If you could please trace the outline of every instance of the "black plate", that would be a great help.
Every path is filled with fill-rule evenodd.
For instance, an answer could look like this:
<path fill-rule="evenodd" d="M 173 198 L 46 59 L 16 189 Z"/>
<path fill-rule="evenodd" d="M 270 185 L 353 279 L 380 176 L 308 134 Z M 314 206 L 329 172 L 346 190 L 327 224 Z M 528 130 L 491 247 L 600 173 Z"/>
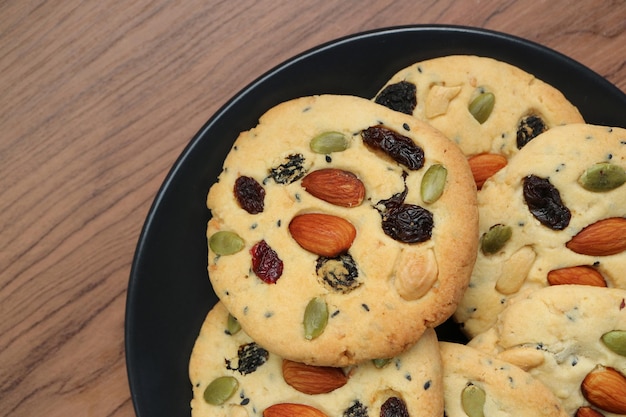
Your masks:
<path fill-rule="evenodd" d="M 473 54 L 492 57 L 518 66 L 560 89 L 580 110 L 588 123 L 626 127 L 626 95 L 595 72 L 561 54 L 529 41 L 496 32 L 456 26 L 411 26 L 378 30 L 359 34 L 334 41 L 304 53 L 278 66 L 245 88 L 221 108 L 195 136 L 176 162 L 155 199 L 147 218 L 137 246 L 129 283 L 126 316 L 126 352 L 129 381 L 136 412 L 139 417 L 190 416 L 191 387 L 187 371 L 191 349 L 205 316 L 216 300 L 207 277 L 207 247 L 205 231 L 209 215 L 205 202 L 207 192 L 221 170 L 222 163 L 238 133 L 256 125 L 258 117 L 271 107 L 286 100 L 301 96 L 326 93 L 359 95 L 368 98 L 373 97 L 386 81 L 399 70 L 420 60 L 452 54 Z M 455 326 L 447 326 L 439 332 L 443 338 L 455 340 L 459 336 Z"/>

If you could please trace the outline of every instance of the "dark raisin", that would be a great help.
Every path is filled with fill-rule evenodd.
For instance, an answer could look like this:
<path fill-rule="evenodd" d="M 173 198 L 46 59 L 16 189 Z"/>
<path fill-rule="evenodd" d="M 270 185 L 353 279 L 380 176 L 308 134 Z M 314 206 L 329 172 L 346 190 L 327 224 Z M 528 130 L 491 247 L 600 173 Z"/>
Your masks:
<path fill-rule="evenodd" d="M 246 176 L 240 176 L 235 182 L 234 189 L 234 193 L 237 201 L 244 210 L 251 214 L 257 214 L 263 212 L 264 208 L 265 189 L 254 179 Z"/>
<path fill-rule="evenodd" d="M 375 102 L 396 111 L 411 115 L 412 115 L 417 103 L 416 92 L 416 88 L 415 84 L 405 81 L 400 81 L 400 82 L 386 86 L 375 98 Z"/>
<path fill-rule="evenodd" d="M 232 360 L 226 359 L 226 368 L 230 370 L 235 370 L 244 375 L 249 374 L 255 371 L 267 361 L 269 357 L 269 352 L 253 342 L 239 346 L 238 352 L 238 362 L 236 366 L 233 366 Z"/>
<path fill-rule="evenodd" d="M 381 408 L 380 417 L 409 417 L 409 415 L 405 402 L 401 399 L 397 397 L 391 397 L 382 404 Z"/>
<path fill-rule="evenodd" d="M 400 193 L 394 194 L 391 198 L 379 201 L 376 206 L 382 218 L 382 228 L 385 233 L 393 239 L 405 243 L 417 243 L 429 240 L 431 238 L 434 225 L 433 213 L 417 205 L 404 203 L 408 190 L 405 183 L 405 189 Z M 406 173 L 403 173 L 403 178 L 406 179 Z"/>
<path fill-rule="evenodd" d="M 276 167 L 270 169 L 270 175 L 276 183 L 283 184 L 289 184 L 298 180 L 304 176 L 307 170 L 303 167 L 304 162 L 304 158 L 302 154 L 293 154 L 288 156 L 286 162 Z"/>
<path fill-rule="evenodd" d="M 316 272 L 318 277 L 325 286 L 330 289 L 344 294 L 348 293 L 361 285 L 361 283 L 358 279 L 358 270 L 355 262 L 351 255 L 346 253 L 334 258 L 322 257 L 318 258 L 316 265 Z"/>
<path fill-rule="evenodd" d="M 517 148 L 520 149 L 537 136 L 542 133 L 549 129 L 544 122 L 539 116 L 535 115 L 530 115 L 523 118 L 519 123 L 517 131 Z"/>
<path fill-rule="evenodd" d="M 355 400 L 353 404 L 347 409 L 343 412 L 343 417 L 369 417 L 368 410 L 366 406 L 362 404 L 359 400 Z"/>
<path fill-rule="evenodd" d="M 571 218 L 571 212 L 562 202 L 559 191 L 551 184 L 549 180 L 533 175 L 529 175 L 523 179 L 523 193 L 525 201 L 530 211 L 533 215 L 540 223 L 549 228 L 555 230 L 562 230 L 568 226 Z"/>
<path fill-rule="evenodd" d="M 370 149 L 381 150 L 395 161 L 405 166 L 411 170 L 419 170 L 424 164 L 424 153 L 423 149 L 414 143 L 413 140 L 381 125 L 377 125 L 366 129 L 361 132 L 363 141 Z"/>
<path fill-rule="evenodd" d="M 279 279 L 282 274 L 283 268 L 283 263 L 274 250 L 263 240 L 255 244 L 250 250 L 252 257 L 252 269 L 257 276 L 266 283 L 274 284 Z"/>

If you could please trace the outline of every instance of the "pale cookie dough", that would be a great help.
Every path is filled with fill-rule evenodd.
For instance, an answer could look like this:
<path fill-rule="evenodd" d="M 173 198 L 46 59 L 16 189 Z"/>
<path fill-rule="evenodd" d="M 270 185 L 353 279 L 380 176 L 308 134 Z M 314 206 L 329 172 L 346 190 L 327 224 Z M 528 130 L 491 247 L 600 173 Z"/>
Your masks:
<path fill-rule="evenodd" d="M 324 95 L 296 99 L 277 106 L 262 116 L 257 127 L 240 135 L 226 159 L 217 183 L 209 191 L 207 203 L 212 215 L 207 232 L 209 243 L 216 232 L 225 231 L 239 236 L 241 245 L 234 254 L 218 255 L 210 243 L 208 273 L 216 294 L 254 340 L 268 350 L 288 359 L 317 365 L 342 366 L 375 358 L 396 356 L 417 341 L 425 329 L 437 326 L 451 316 L 465 288 L 476 256 L 477 234 L 476 190 L 465 158 L 454 144 L 430 126 L 410 116 L 393 111 L 360 97 Z M 424 150 L 424 166 L 415 170 L 363 145 L 362 131 L 378 125 L 385 126 Z M 234 185 L 241 176 L 252 177 L 264 190 L 264 209 L 256 214 L 247 213 L 234 197 Z M 430 213 L 434 225 L 424 240 L 410 243 L 397 240 L 393 226 L 390 234 L 383 230 L 383 218 L 402 220 L 406 232 L 420 234 L 425 230 L 411 213 Z M 325 201 L 311 193 L 314 188 L 330 194 L 346 182 L 363 184 L 363 200 L 346 207 Z M 344 136 L 346 149 L 327 153 L 314 153 L 311 148 L 312 139 L 326 132 L 337 132 Z M 327 168 L 349 172 L 347 179 L 330 178 L 304 189 L 303 184 L 309 174 Z M 334 216 L 331 222 L 324 219 L 298 226 L 299 241 L 291 228 L 294 217 L 312 213 Z M 253 252 L 261 241 L 274 251 L 261 250 L 261 254 L 270 254 L 270 261 L 257 254 L 270 273 L 256 273 L 252 266 Z M 336 240 L 341 241 L 340 256 L 327 263 L 315 250 L 333 248 Z M 428 203 L 421 198 L 422 180 L 428 170 L 429 176 Z M 278 181 L 288 177 L 287 183 L 278 183 L 271 170 L 280 171 Z M 305 311 L 312 300 L 316 301 L 313 315 Z M 314 317 L 312 331 L 302 325 Z M 352 238 L 346 232 L 346 224 L 354 226 Z M 316 247 L 305 249 L 305 242 Z"/>
<path fill-rule="evenodd" d="M 232 334 L 227 329 L 228 313 L 222 303 L 218 303 L 207 316 L 193 349 L 189 366 L 190 380 L 193 386 L 192 417 L 245 417 L 262 416 L 265 409 L 276 404 L 290 403 L 313 407 L 329 417 L 368 417 L 381 415 L 381 407 L 397 406 L 404 407 L 410 416 L 424 416 L 441 417 L 443 413 L 443 383 L 441 361 L 435 330 L 427 330 L 417 344 L 403 354 L 376 366 L 373 362 L 368 361 L 353 367 L 332 369 L 345 377 L 342 383 L 329 385 L 336 389 L 326 393 L 306 394 L 301 391 L 310 386 L 326 386 L 328 378 L 317 377 L 318 383 L 312 384 L 312 374 L 300 374 L 300 385 L 287 384 L 283 371 L 283 359 L 260 348 L 242 329 Z M 232 394 L 220 404 L 210 404 L 205 399 L 205 390 L 216 378 L 228 377 L 235 382 L 236 388 L 225 391 Z M 296 411 L 279 415 L 299 415 Z M 294 374 L 286 377 L 293 383 Z"/>
<path fill-rule="evenodd" d="M 559 90 L 517 67 L 492 58 L 467 55 L 453 55 L 431 59 L 416 63 L 397 72 L 377 94 L 375 101 L 400 111 L 409 113 L 437 128 L 456 143 L 468 157 L 484 154 L 495 154 L 508 158 L 515 154 L 529 140 L 541 130 L 568 123 L 584 123 L 583 119 L 578 110 Z M 489 115 L 482 123 L 469 111 L 470 103 L 482 93 L 493 94 L 493 107 L 490 113 L 482 109 L 483 115 Z M 407 103 L 407 98 L 412 98 L 415 103 Z"/>
<path fill-rule="evenodd" d="M 440 341 L 440 348 L 444 370 L 444 398 L 445 416 L 450 417 L 465 417 L 475 415 L 483 415 L 493 417 L 517 416 L 521 417 L 556 416 L 565 417 L 569 415 L 563 410 L 561 403 L 545 385 L 520 368 L 507 362 L 498 359 L 465 345 Z M 481 410 L 483 414 L 471 412 Z"/>
<path fill-rule="evenodd" d="M 623 375 L 610 383 L 603 379 L 600 385 L 606 387 L 607 391 L 613 390 L 621 398 L 622 407 L 626 407 L 626 380 L 623 376 L 626 372 L 626 325 L 626 290 L 575 285 L 561 285 L 544 288 L 512 303 L 501 313 L 494 327 L 477 336 L 469 342 L 470 346 L 522 367 L 550 388 L 563 403 L 565 409 L 572 417 L 580 407 L 592 407 L 606 416 L 626 415 L 626 410 L 620 413 L 609 412 L 602 406 L 590 405 L 581 392 L 581 384 L 589 373 L 599 367 L 611 367 Z M 603 342 L 603 334 L 621 330 L 621 335 L 611 342 Z M 621 355 L 608 347 L 621 348 Z M 592 391 L 598 392 L 597 385 Z"/>
<path fill-rule="evenodd" d="M 488 329 L 510 298 L 556 283 L 581 283 L 626 289 L 626 185 L 619 185 L 626 177 L 626 129 L 582 124 L 572 124 L 553 128 L 537 137 L 511 159 L 509 165 L 487 181 L 479 195 L 479 231 L 482 240 L 469 286 L 455 314 L 455 319 L 462 324 L 467 335 L 471 337 Z M 533 186 L 534 191 L 541 189 L 537 211 L 547 210 L 554 214 L 554 224 L 543 224 L 532 212 L 523 190 L 525 178 L 532 175 L 541 187 Z M 609 177 L 617 181 L 614 189 L 603 191 L 587 190 L 581 184 L 581 177 L 590 168 L 597 171 L 598 166 L 610 173 Z M 599 231 L 599 240 L 586 243 L 582 250 L 567 246 L 587 225 Z M 550 194 L 558 194 L 561 201 L 546 196 Z M 511 238 L 505 240 L 507 230 Z M 612 245 L 612 252 L 604 247 Z"/>

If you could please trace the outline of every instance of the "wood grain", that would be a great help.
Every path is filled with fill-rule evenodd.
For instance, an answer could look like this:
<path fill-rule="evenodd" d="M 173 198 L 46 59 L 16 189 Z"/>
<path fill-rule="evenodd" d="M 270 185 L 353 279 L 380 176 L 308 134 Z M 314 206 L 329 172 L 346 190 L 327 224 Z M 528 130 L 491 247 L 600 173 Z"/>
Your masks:
<path fill-rule="evenodd" d="M 140 230 L 151 203 L 165 175 L 187 143 L 208 118 L 235 93 L 264 72 L 296 54 L 336 38 L 376 28 L 412 24 L 449 24 L 479 27 L 510 33 L 551 47 L 583 63 L 626 92 L 626 1 L 518 1 L 468 0 L 394 1 L 390 0 L 303 2 L 280 0 L 203 1 L 145 0 L 66 1 L 6 0 L 0 3 L 0 269 L 0 412 L 1 416 L 130 416 L 134 414 L 126 376 L 123 337 L 125 299 L 131 262 Z"/>

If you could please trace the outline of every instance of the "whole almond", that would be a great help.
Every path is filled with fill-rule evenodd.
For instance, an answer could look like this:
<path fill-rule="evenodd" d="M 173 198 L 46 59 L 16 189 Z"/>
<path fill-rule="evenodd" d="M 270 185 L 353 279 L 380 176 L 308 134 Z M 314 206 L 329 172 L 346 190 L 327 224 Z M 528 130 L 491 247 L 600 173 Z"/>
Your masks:
<path fill-rule="evenodd" d="M 575 417 L 604 417 L 603 414 L 602 414 L 590 407 L 584 406 L 578 409 L 575 415 Z"/>
<path fill-rule="evenodd" d="M 501 169 L 507 165 L 507 159 L 501 154 L 481 153 L 473 156 L 468 159 L 468 162 L 476 184 L 477 188 L 481 189 L 485 181 Z"/>
<path fill-rule="evenodd" d="M 275 404 L 267 408 L 263 411 L 263 417 L 328 417 L 326 414 L 311 406 L 303 404 L 291 403 L 278 403 L 280 404 Z"/>
<path fill-rule="evenodd" d="M 585 265 L 579 265 L 581 266 L 576 266 L 557 269 L 550 271 L 547 275 L 547 280 L 550 285 L 574 284 L 579 285 L 586 285 L 602 287 L 606 287 L 607 285 L 602 275 L 593 267 Z"/>
<path fill-rule="evenodd" d="M 320 213 L 309 213 L 299 215 L 293 218 L 289 225 L 289 230 L 292 236 L 301 247 L 315 254 L 332 258 L 347 251 L 351 246 L 356 236 L 356 229 L 350 222 L 340 217 L 332 215 Z"/>
<path fill-rule="evenodd" d="M 318 366 L 314 366 L 288 360 L 284 359 L 282 365 L 283 377 L 286 383 L 298 391 L 310 395 L 321 394 L 331 392 L 347 384 L 348 378 L 343 372 L 341 368 Z"/>
<path fill-rule="evenodd" d="M 598 366 L 585 377 L 581 385 L 581 391 L 590 404 L 595 406 L 605 411 L 617 414 L 626 414 L 626 377 L 614 368 L 608 367 Z"/>
<path fill-rule="evenodd" d="M 334 168 L 329 168 L 312 171 L 303 178 L 301 183 L 303 188 L 312 195 L 320 199 L 335 205 L 346 207 L 354 207 L 360 205 L 364 198 L 365 192 L 365 188 L 361 180 L 358 179 L 356 175 L 351 172 Z"/>
<path fill-rule="evenodd" d="M 616 254 L 626 250 L 626 218 L 618 217 L 613 217 L 600 220 L 584 228 L 568 242 L 566 243 L 566 247 L 575 252 L 581 254 L 593 256 L 606 256 Z"/>

